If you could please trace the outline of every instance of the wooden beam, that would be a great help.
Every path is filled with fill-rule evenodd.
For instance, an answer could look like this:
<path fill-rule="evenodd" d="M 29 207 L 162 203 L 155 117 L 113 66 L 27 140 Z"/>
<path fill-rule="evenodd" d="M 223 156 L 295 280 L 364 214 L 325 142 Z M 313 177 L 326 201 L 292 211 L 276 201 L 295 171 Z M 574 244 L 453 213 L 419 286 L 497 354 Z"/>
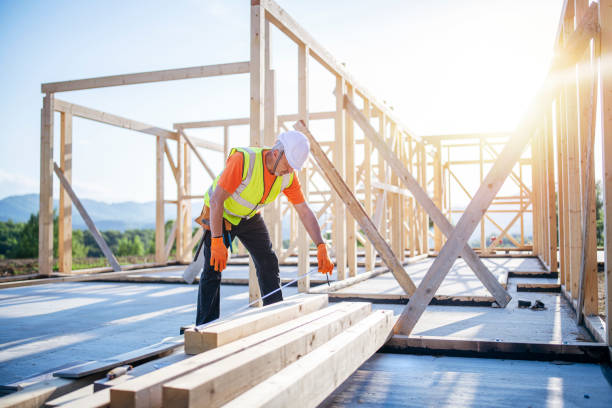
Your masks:
<path fill-rule="evenodd" d="M 141 408 L 157 408 L 162 406 L 162 386 L 166 383 L 200 368 L 224 359 L 236 353 L 246 350 L 282 335 L 328 315 L 344 309 L 343 305 L 337 304 L 320 310 L 291 319 L 286 322 L 208 351 L 135 378 L 125 383 L 116 386 L 111 389 L 111 403 L 115 406 L 130 408 L 136 407 Z M 247 314 L 258 314 L 261 312 L 250 310 Z"/>
<path fill-rule="evenodd" d="M 197 354 L 221 346 L 298 317 L 326 307 L 328 303 L 327 295 L 317 295 L 294 300 L 289 300 L 264 307 L 257 313 L 250 314 L 227 321 L 223 321 L 210 325 L 204 325 L 199 328 L 185 330 L 185 354 Z"/>
<path fill-rule="evenodd" d="M 415 286 L 411 279 L 389 246 L 385 241 L 376 228 L 376 227 L 359 202 L 347 186 L 329 159 L 324 153 L 314 137 L 310 132 L 303 122 L 299 121 L 294 126 L 295 129 L 306 135 L 310 142 L 311 152 L 320 168 L 324 171 L 326 179 L 345 204 L 348 209 L 378 252 L 385 263 L 389 268 L 400 285 L 405 292 L 410 295 L 414 292 Z"/>
<path fill-rule="evenodd" d="M 250 132 L 250 146 L 259 147 L 263 146 L 264 142 L 266 71 L 265 52 L 266 36 L 270 34 L 266 32 L 265 19 L 265 10 L 261 5 L 253 3 L 251 6 L 250 47 L 250 114 L 249 118 Z M 254 264 L 251 258 L 249 261 L 249 303 L 253 302 L 258 299 L 262 299 Z M 263 303 L 261 301 L 254 303 L 254 306 L 261 307 Z"/>
<path fill-rule="evenodd" d="M 72 273 L 72 210 L 70 198 L 61 184 L 60 186 L 60 194 L 58 228 L 58 268 L 60 272 L 67 273 Z M 63 112 L 61 115 L 60 153 L 60 166 L 68 182 L 72 181 L 72 116 L 68 113 Z"/>
<path fill-rule="evenodd" d="M 179 131 L 200 162 L 212 180 L 214 180 L 216 176 L 215 175 L 205 161 L 190 138 L 184 131 L 185 130 L 179 130 Z M 221 152 L 223 150 L 222 146 L 221 148 Z"/>
<path fill-rule="evenodd" d="M 282 407 L 295 406 L 297 401 L 301 407 L 316 407 L 351 375 L 387 341 L 394 322 L 392 311 L 378 310 L 332 339 L 324 345 L 307 354 L 297 361 L 238 397 L 227 404 L 225 408 L 242 407 Z"/>
<path fill-rule="evenodd" d="M 156 151 L 156 196 L 155 251 L 155 263 L 166 263 L 168 258 L 164 249 L 165 235 L 164 192 L 164 149 L 168 155 L 175 178 L 177 178 L 176 166 L 172 162 L 164 136 L 157 136 Z"/>
<path fill-rule="evenodd" d="M 591 50 L 588 49 L 583 62 L 578 65 L 578 79 L 580 119 L 580 147 L 582 182 L 581 194 L 582 206 L 582 242 L 581 254 L 577 316 L 578 323 L 582 324 L 584 320 L 584 314 L 589 315 L 598 314 L 597 261 L 596 210 L 595 165 L 594 161 L 595 137 L 595 116 L 597 96 L 597 75 L 591 61 Z"/>
<path fill-rule="evenodd" d="M 513 136 L 504 148 L 497 161 L 491 169 L 450 236 L 448 240 L 433 263 L 399 319 L 395 328 L 396 333 L 409 334 L 412 330 L 432 298 L 473 232 L 482 214 L 488 207 L 521 155 L 532 135 L 535 126 L 549 108 L 556 85 L 556 71 L 551 71 L 546 78 L 542 88 L 531 102 L 527 111 L 527 115 L 523 118 Z M 583 51 L 587 46 L 589 41 L 583 41 L 583 37 L 576 37 L 573 41 L 580 42 Z M 569 59 L 564 61 L 562 65 L 557 65 L 556 70 L 563 69 L 569 63 L 576 63 Z M 570 42 L 565 48 L 577 49 L 576 45 Z M 592 3 L 591 7 L 596 7 L 596 3 Z"/>
<path fill-rule="evenodd" d="M 177 132 L 175 132 L 137 121 L 97 110 L 80 105 L 74 104 L 57 99 L 55 100 L 54 109 L 57 111 L 70 113 L 75 116 L 111 125 L 122 128 L 156 136 L 162 136 L 171 140 L 178 140 Z"/>
<path fill-rule="evenodd" d="M 344 179 L 350 191 L 355 191 L 356 178 L 355 177 L 355 163 L 354 124 L 348 112 L 344 111 L 345 131 L 344 145 L 345 164 Z M 346 253 L 348 273 L 349 278 L 357 275 L 356 236 L 356 226 L 354 218 L 350 214 L 346 214 Z M 352 99 L 354 95 L 352 86 L 348 85 L 346 91 L 346 97 Z M 401 262 L 401 255 L 399 251 L 395 251 L 400 257 Z"/>
<path fill-rule="evenodd" d="M 349 303 L 322 317 L 284 334 L 227 357 L 165 384 L 163 388 L 163 407 L 218 407 L 230 401 L 256 384 L 268 378 L 324 344 L 367 316 L 371 313 L 371 304 L 361 302 Z"/>
<path fill-rule="evenodd" d="M 66 192 L 67 192 L 82 218 L 85 222 L 94 239 L 104 254 L 114 271 L 120 271 L 121 269 L 117 261 L 112 252 L 104 240 L 83 206 L 73 190 L 70 184 L 67 180 L 62 171 L 56 163 L 54 163 L 54 170 Z"/>
<path fill-rule="evenodd" d="M 53 94 L 46 94 L 43 100 L 43 107 L 41 111 L 41 134 L 40 157 L 40 179 L 39 202 L 39 267 L 38 274 L 48 276 L 53 272 L 53 160 L 54 128 L 54 112 L 55 100 Z"/>
<path fill-rule="evenodd" d="M 249 73 L 249 61 L 245 62 L 240 62 L 203 66 L 136 73 L 92 78 L 69 81 L 46 83 L 41 85 L 41 91 L 44 93 L 52 92 L 50 93 L 118 86 L 167 81 L 198 78 L 226 75 L 242 74 Z"/>
<path fill-rule="evenodd" d="M 393 152 L 389 147 L 378 135 L 374 129 L 356 109 L 356 107 L 347 99 L 345 99 L 346 108 L 353 116 L 358 125 L 360 126 L 367 138 L 371 140 L 374 146 L 389 164 L 405 186 L 409 189 L 414 197 L 429 215 L 434 222 L 446 236 L 450 236 L 453 231 L 453 226 L 432 201 L 410 173 L 397 158 Z M 461 255 L 483 284 L 495 298 L 501 307 L 505 307 L 511 298 L 505 290 L 468 245 L 465 243 L 461 249 Z"/>
<path fill-rule="evenodd" d="M 367 99 L 374 105 L 377 110 L 381 112 L 397 124 L 399 128 L 409 134 L 416 140 L 420 141 L 420 138 L 398 119 L 391 109 L 384 104 L 379 102 L 367 89 L 357 82 L 353 76 L 340 64 L 336 61 L 332 55 L 323 47 L 284 10 L 278 4 L 272 0 L 258 0 L 254 2 L 264 7 L 266 14 L 266 18 L 274 24 L 277 28 L 288 36 L 292 40 L 298 44 L 303 44 L 309 46 L 310 55 L 332 74 L 345 80 L 347 84 L 352 86 L 357 94 Z"/>
<path fill-rule="evenodd" d="M 601 77 L 600 86 L 602 121 L 602 191 L 604 218 L 604 252 L 605 302 L 606 328 L 606 340 L 608 345 L 612 347 L 612 224 L 612 61 L 607 58 L 600 58 L 600 73 Z M 612 54 L 612 0 L 600 0 L 599 16 L 601 25 L 601 56 L 607 56 Z"/>
<path fill-rule="evenodd" d="M 298 113 L 302 121 L 308 124 L 309 96 L 309 54 L 308 47 L 304 45 L 298 45 Z M 310 242 L 305 226 L 300 222 L 298 225 L 298 276 L 305 276 L 298 283 L 298 288 L 299 292 L 308 292 L 310 285 L 310 281 L 307 275 L 310 268 L 310 256 L 309 252 Z M 309 165 L 308 161 L 304 164 L 304 168 L 297 174 L 307 203 L 309 200 L 309 184 L 310 182 L 308 172 Z"/>
<path fill-rule="evenodd" d="M 344 152 L 345 146 L 344 139 L 345 141 L 345 120 L 343 104 L 343 97 L 346 87 L 346 83 L 341 76 L 336 76 L 336 114 L 334 123 L 335 139 L 334 137 L 335 145 L 333 148 L 333 159 L 340 179 L 344 177 L 345 163 L 345 156 Z M 334 222 L 334 235 L 333 240 L 336 260 L 337 280 L 345 280 L 347 270 L 346 266 L 347 262 L 346 253 L 346 221 L 345 212 L 341 196 L 335 195 L 334 209 L 335 213 Z"/>
<path fill-rule="evenodd" d="M 249 125 L 250 121 L 248 117 L 244 118 L 224 119 L 201 121 L 185 122 L 175 123 L 173 128 L 177 129 L 180 128 L 184 129 L 197 128 L 222 127 Z M 315 120 L 334 119 L 335 115 L 335 111 L 323 111 L 319 112 L 309 112 L 308 116 L 309 120 Z M 300 118 L 299 113 L 287 114 L 277 115 L 277 120 L 280 122 L 295 121 Z"/>

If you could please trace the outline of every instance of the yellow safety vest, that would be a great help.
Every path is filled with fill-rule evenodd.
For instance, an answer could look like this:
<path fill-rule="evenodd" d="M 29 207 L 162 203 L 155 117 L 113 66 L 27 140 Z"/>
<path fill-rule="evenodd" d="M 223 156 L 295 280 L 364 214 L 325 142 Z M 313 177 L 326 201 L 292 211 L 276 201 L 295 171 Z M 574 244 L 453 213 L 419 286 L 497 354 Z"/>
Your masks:
<path fill-rule="evenodd" d="M 261 203 L 264 192 L 264 173 L 263 150 L 270 148 L 252 147 L 245 148 L 233 148 L 230 153 L 230 156 L 236 152 L 242 153 L 244 157 L 243 164 L 242 181 L 236 190 L 224 203 L 223 217 L 235 226 L 243 219 L 251 218 L 262 207 L 275 200 L 278 195 L 285 189 L 290 186 L 293 180 L 294 172 L 276 178 L 264 203 Z M 205 194 L 204 199 L 205 205 L 210 207 L 210 199 L 217 185 L 220 175 L 215 178 L 212 185 Z"/>

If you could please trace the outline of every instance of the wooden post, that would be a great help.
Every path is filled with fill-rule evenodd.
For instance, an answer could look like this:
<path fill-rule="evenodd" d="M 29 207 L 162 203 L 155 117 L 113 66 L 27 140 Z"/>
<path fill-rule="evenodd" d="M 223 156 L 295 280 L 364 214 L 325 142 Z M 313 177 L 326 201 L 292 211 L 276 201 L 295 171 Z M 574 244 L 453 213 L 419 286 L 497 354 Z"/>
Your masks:
<path fill-rule="evenodd" d="M 257 2 L 252 2 L 251 11 L 251 26 L 250 71 L 250 142 L 251 146 L 259 147 L 263 145 L 264 131 L 265 107 L 265 77 L 266 73 L 265 58 L 266 31 L 265 28 L 265 8 Z M 257 299 L 261 297 L 260 290 L 252 258 L 249 262 L 249 303 L 253 302 Z M 262 307 L 262 302 L 255 302 L 254 306 L 258 307 Z"/>
<path fill-rule="evenodd" d="M 579 129 L 581 169 L 582 238 L 578 303 L 578 321 L 581 322 L 583 315 L 583 305 L 585 315 L 598 314 L 597 264 L 596 210 L 595 172 L 594 161 L 595 118 L 594 114 L 596 101 L 596 75 L 591 62 L 591 51 L 589 47 L 582 62 L 578 64 L 578 76 L 580 125 Z M 586 7 L 586 3 L 579 3 L 576 11 L 582 11 Z"/>
<path fill-rule="evenodd" d="M 373 211 L 372 202 L 372 162 L 371 158 L 372 154 L 372 148 L 371 143 L 366 136 L 364 139 L 364 153 L 365 179 L 364 184 L 365 192 L 364 196 L 366 213 L 371 216 Z M 365 254 L 365 271 L 370 271 L 374 269 L 375 265 L 375 258 L 372 243 L 367 239 L 364 246 Z M 369 123 L 371 114 L 370 111 L 370 101 L 364 98 L 364 113 Z"/>
<path fill-rule="evenodd" d="M 43 99 L 43 107 L 41 113 L 41 148 L 40 157 L 41 161 L 40 168 L 39 219 L 39 274 L 49 276 L 53 270 L 53 163 L 54 119 L 54 95 L 48 92 Z"/>
<path fill-rule="evenodd" d="M 166 263 L 167 261 L 165 246 L 165 226 L 164 203 L 164 156 L 165 138 L 161 136 L 157 136 L 156 151 L 156 221 L 155 244 L 155 263 Z"/>
<path fill-rule="evenodd" d="M 421 220 L 421 239 L 422 243 L 421 254 L 428 254 L 429 250 L 429 217 L 427 213 L 422 206 L 420 206 Z M 421 187 L 427 192 L 427 157 L 425 143 L 420 143 L 420 154 L 421 176 L 421 181 L 420 179 Z"/>
<path fill-rule="evenodd" d="M 563 286 L 565 283 L 565 264 L 566 260 L 565 247 L 565 225 L 564 221 L 565 207 L 565 193 L 566 187 L 564 173 L 564 159 L 562 145 L 563 147 L 562 137 L 564 129 L 562 127 L 563 122 L 561 119 L 562 112 L 560 95 L 558 96 L 555 102 L 556 122 L 557 158 L 557 166 L 558 192 L 557 196 L 558 208 L 558 222 L 559 228 L 558 232 L 559 258 L 559 263 L 558 267 L 559 275 L 559 281 Z"/>
<path fill-rule="evenodd" d="M 184 168 L 183 163 L 184 149 L 183 136 L 182 132 L 178 132 L 177 149 L 177 193 L 176 216 L 175 223 L 177 227 L 176 230 L 176 262 L 182 262 L 184 256 L 183 252 L 184 248 L 184 224 L 183 220 L 184 190 Z"/>
<path fill-rule="evenodd" d="M 554 136 L 552 130 L 552 120 L 551 113 L 549 113 L 546 118 L 546 146 L 547 158 L 546 162 L 547 166 L 547 194 L 548 216 L 549 238 L 549 248 L 550 268 L 551 272 L 558 272 L 557 243 L 557 236 L 558 234 L 556 208 L 555 203 L 556 199 L 555 190 L 554 152 Z"/>
<path fill-rule="evenodd" d="M 193 232 L 191 214 L 191 198 L 184 198 L 183 203 L 183 212 L 182 216 L 183 228 L 183 256 L 181 261 L 185 263 L 189 263 L 193 260 L 192 251 L 193 247 L 189 246 L 192 240 Z M 184 156 L 183 159 L 183 190 L 186 197 L 191 197 L 191 165 L 190 148 L 186 143 L 182 143 Z"/>
<path fill-rule="evenodd" d="M 600 58 L 600 88 L 600 92 L 602 103 L 602 185 L 604 218 L 605 290 L 606 339 L 608 345 L 612 347 L 612 301 L 610 297 L 612 293 L 612 64 L 608 58 Z M 600 0 L 599 14 L 601 35 L 601 55 L 606 56 L 612 54 L 612 0 Z"/>
<path fill-rule="evenodd" d="M 433 170 L 434 176 L 434 195 L 433 199 L 436 206 L 442 211 L 443 207 L 442 192 L 442 184 L 443 180 L 442 169 L 442 150 L 441 143 L 438 139 L 434 144 L 435 156 L 433 164 L 434 168 Z M 442 246 L 442 233 L 437 225 L 434 224 L 434 251 L 438 254 Z"/>
<path fill-rule="evenodd" d="M 484 141 L 481 136 L 479 139 L 479 181 L 481 185 L 484 178 L 484 159 L 483 155 L 484 155 L 483 147 Z M 486 222 L 485 217 L 484 213 L 480 222 L 480 242 L 481 240 L 480 249 L 480 254 L 486 253 L 487 247 L 486 243 L 485 228 L 485 224 Z M 501 236 L 500 239 L 504 239 Z"/>
<path fill-rule="evenodd" d="M 390 199 L 391 229 L 391 247 L 400 259 L 400 261 L 403 261 L 403 249 L 401 246 L 401 236 L 403 228 L 400 212 L 400 205 L 399 194 L 395 193 L 389 193 Z M 399 133 L 395 122 L 391 122 L 390 128 L 391 136 L 391 145 L 396 147 L 395 154 L 397 155 L 400 150 Z M 399 186 L 399 180 L 397 174 L 392 174 L 390 178 L 390 185 Z"/>
<path fill-rule="evenodd" d="M 563 197 L 563 212 L 562 212 L 564 231 L 563 241 L 564 251 L 564 258 L 562 261 L 562 275 L 564 279 L 562 282 L 564 284 L 567 291 L 571 291 L 570 249 L 569 202 L 569 195 L 570 191 L 569 186 L 568 146 L 567 107 L 564 87 L 561 91 L 561 113 L 560 117 L 561 121 L 561 146 L 563 179 L 560 185 L 564 186 Z"/>
<path fill-rule="evenodd" d="M 308 127 L 309 97 L 308 87 L 309 75 L 309 65 L 308 60 L 309 50 L 307 46 L 300 44 L 298 48 L 298 116 Z M 310 268 L 310 256 L 309 251 L 310 243 L 307 232 L 303 224 L 300 221 L 298 229 L 299 238 L 298 249 L 298 276 L 307 275 Z M 308 162 L 299 173 L 299 179 L 306 201 L 308 202 L 309 185 L 308 168 Z M 309 275 L 298 281 L 298 292 L 308 292 L 310 286 Z"/>
<path fill-rule="evenodd" d="M 344 128 L 344 96 L 346 89 L 345 80 L 340 76 L 336 76 L 336 104 L 335 129 L 334 164 L 341 177 L 344 177 L 345 161 L 344 151 L 345 147 L 344 139 L 345 135 Z M 334 240 L 336 257 L 337 279 L 343 281 L 346 277 L 346 265 L 347 261 L 346 254 L 346 212 L 341 198 L 335 195 L 335 221 Z"/>
<path fill-rule="evenodd" d="M 59 271 L 63 273 L 72 273 L 72 208 L 70 198 L 62 185 L 60 184 L 59 220 L 58 231 L 58 243 Z M 61 112 L 60 159 L 60 166 L 68 182 L 72 182 L 71 173 L 72 175 L 72 114 L 68 112 Z"/>
<path fill-rule="evenodd" d="M 347 185 L 352 192 L 356 194 L 355 187 L 355 146 L 353 122 L 348 112 L 345 112 L 345 170 L 344 174 Z M 355 221 L 350 214 L 346 214 L 346 251 L 348 271 L 349 278 L 356 276 L 357 263 L 356 252 L 356 226 Z M 348 98 L 353 99 L 353 87 L 347 84 L 346 94 Z M 399 255 L 400 252 L 395 253 Z"/>
<path fill-rule="evenodd" d="M 574 73 L 566 87 L 568 155 L 569 223 L 569 240 L 570 264 L 569 269 L 570 275 L 571 295 L 574 300 L 578 298 L 580 262 L 582 244 L 581 217 L 580 180 L 577 110 L 577 92 L 575 71 L 575 67 L 573 64 L 568 71 Z"/>

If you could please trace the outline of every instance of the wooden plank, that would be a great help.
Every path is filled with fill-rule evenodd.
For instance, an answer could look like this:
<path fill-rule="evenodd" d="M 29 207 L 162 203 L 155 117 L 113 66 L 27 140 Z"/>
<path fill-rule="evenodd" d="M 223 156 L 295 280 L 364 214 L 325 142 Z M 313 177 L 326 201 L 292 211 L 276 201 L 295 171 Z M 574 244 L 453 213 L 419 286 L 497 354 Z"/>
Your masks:
<path fill-rule="evenodd" d="M 327 295 L 313 295 L 302 299 L 284 301 L 264 307 L 257 313 L 227 321 L 222 321 L 212 325 L 205 325 L 199 328 L 185 330 L 185 353 L 190 354 L 197 354 L 229 343 L 282 323 L 301 315 L 310 313 L 325 307 L 328 303 Z"/>
<path fill-rule="evenodd" d="M 54 110 L 55 100 L 53 94 L 46 94 L 43 100 L 43 107 L 41 113 L 40 177 L 39 202 L 39 268 L 38 272 L 42 275 L 49 276 L 53 270 L 53 174 Z"/>
<path fill-rule="evenodd" d="M 256 3 L 251 6 L 250 55 L 250 119 L 249 123 L 250 127 L 250 146 L 259 147 L 263 146 L 264 140 L 265 108 L 265 82 L 266 78 L 265 51 L 266 37 L 269 33 L 266 32 L 265 20 L 265 9 Z M 261 294 L 253 261 L 251 259 L 249 265 L 249 303 L 255 302 L 253 307 L 262 307 L 263 301 L 256 302 L 254 301 L 261 298 Z"/>
<path fill-rule="evenodd" d="M 157 82 L 177 80 L 249 73 L 249 61 L 244 62 L 240 62 L 183 68 L 128 74 L 108 76 L 42 84 L 41 89 L 42 93 L 52 92 L 61 92 L 108 87 Z"/>
<path fill-rule="evenodd" d="M 355 144 L 354 125 L 349 113 L 343 110 L 344 114 L 345 131 L 344 144 L 345 168 L 343 176 L 349 190 L 355 192 L 356 179 L 355 174 Z M 357 273 L 357 264 L 356 253 L 357 249 L 356 234 L 356 226 L 354 218 L 349 214 L 345 214 L 346 230 L 346 258 L 348 273 L 348 277 L 354 277 Z M 346 94 L 351 100 L 354 96 L 353 87 L 347 84 Z M 399 251 L 394 252 L 399 255 L 401 261 L 401 256 Z M 308 127 L 308 122 L 304 124 Z"/>
<path fill-rule="evenodd" d="M 121 269 L 114 255 L 104 240 L 80 201 L 74 192 L 70 184 L 66 179 L 62 171 L 56 163 L 54 163 L 54 170 L 64 188 L 70 197 L 75 206 L 78 210 L 82 218 L 85 222 L 94 239 L 104 254 L 114 271 L 120 271 Z"/>
<path fill-rule="evenodd" d="M 364 206 L 367 214 L 373 214 L 372 191 L 373 184 L 372 179 L 373 172 L 372 165 L 372 148 L 371 143 L 366 137 L 364 140 L 364 155 L 363 168 L 367 170 L 364 175 Z M 374 269 L 375 258 L 374 249 L 370 241 L 366 240 L 364 247 L 365 255 L 365 267 L 366 271 L 370 271 Z M 370 104 L 368 100 L 364 98 L 364 115 L 369 121 L 370 115 Z"/>
<path fill-rule="evenodd" d="M 519 158 L 532 135 L 534 126 L 547 110 L 551 101 L 552 92 L 555 88 L 556 72 L 551 71 L 546 78 L 542 88 L 532 101 L 527 110 L 528 114 L 523 118 L 513 136 L 506 145 L 472 200 L 436 259 L 400 317 L 395 328 L 396 333 L 409 334 L 438 288 L 477 225 L 480 216 L 488 207 Z M 574 42 L 580 42 L 583 51 L 589 43 L 576 36 Z M 571 63 L 572 59 L 564 61 L 563 65 L 556 65 L 557 69 L 563 69 L 567 63 Z M 575 49 L 576 45 L 571 42 L 565 47 Z"/>
<path fill-rule="evenodd" d="M 0 398 L 0 406 L 7 408 L 36 408 L 44 406 L 45 402 L 49 400 L 72 391 L 83 387 L 92 382 L 96 378 L 92 377 L 88 377 L 78 380 L 72 380 L 60 378 L 49 379 L 26 387 L 18 391 Z"/>
<path fill-rule="evenodd" d="M 601 362 L 607 353 L 605 344 L 597 343 L 576 342 L 572 343 L 566 342 L 522 342 L 494 341 L 482 339 L 473 339 L 467 340 L 459 338 L 448 337 L 395 335 L 384 345 L 382 352 L 418 354 L 435 354 L 507 358 L 514 358 L 540 360 L 549 360 L 591 362 Z"/>
<path fill-rule="evenodd" d="M 175 132 L 137 121 L 97 110 L 83 106 L 55 99 L 54 109 L 57 111 L 70 113 L 74 116 L 107 124 L 122 128 L 156 136 L 162 136 L 171 140 L 178 140 L 177 132 Z"/>
<path fill-rule="evenodd" d="M 298 113 L 304 122 L 308 124 L 309 96 L 309 64 L 308 47 L 301 44 L 298 48 Z M 309 256 L 309 252 L 310 242 L 308 234 L 304 225 L 301 221 L 298 225 L 298 276 L 306 276 L 298 282 L 298 290 L 301 292 L 307 292 L 310 287 L 309 275 L 307 276 L 310 267 Z M 309 164 L 308 160 L 298 175 L 299 180 L 306 202 L 309 202 L 309 186 L 310 182 L 308 172 Z"/>
<path fill-rule="evenodd" d="M 372 314 L 323 345 L 227 404 L 226 408 L 235 407 L 285 407 L 298 405 L 302 407 L 316 407 L 354 372 L 358 367 L 375 353 L 388 339 L 394 320 L 392 312 L 380 310 Z"/>
<path fill-rule="evenodd" d="M 54 376 L 62 378 L 82 378 L 94 374 L 108 371 L 115 367 L 145 360 L 154 356 L 163 354 L 178 347 L 182 347 L 183 340 L 180 336 L 176 337 L 167 338 L 155 344 L 107 358 L 107 359 L 92 361 L 69 368 L 54 372 Z"/>
<path fill-rule="evenodd" d="M 166 250 L 164 252 L 165 232 L 164 198 L 164 150 L 167 150 L 167 145 L 165 139 L 161 136 L 157 136 L 156 153 L 156 209 L 155 240 L 155 261 L 158 263 L 162 263 L 167 262 Z M 172 165 L 173 171 L 176 167 Z M 176 227 L 173 224 L 173 229 Z M 176 171 L 174 171 L 175 175 L 176 177 Z"/>
<path fill-rule="evenodd" d="M 549 292 L 560 293 L 561 289 L 559 283 L 517 283 L 517 292 Z"/>
<path fill-rule="evenodd" d="M 362 206 L 349 189 L 327 156 L 326 156 L 314 137 L 302 122 L 298 121 L 294 126 L 295 129 L 306 135 L 310 142 L 312 154 L 320 168 L 324 171 L 326 179 L 346 205 L 346 206 L 376 249 L 385 263 L 391 270 L 394 276 L 404 291 L 410 295 L 414 292 L 415 288 L 414 284 L 389 246 L 385 241 L 376 228 L 373 222 L 365 212 Z"/>
<path fill-rule="evenodd" d="M 343 304 L 331 306 L 299 317 L 236 341 L 194 356 L 131 380 L 111 389 L 111 398 L 113 406 L 120 407 L 162 407 L 162 385 L 177 378 L 200 368 L 216 362 L 234 354 L 248 349 L 264 342 L 282 335 L 344 308 Z M 253 314 L 252 310 L 249 314 Z"/>
<path fill-rule="evenodd" d="M 450 223 L 429 197 L 410 173 L 397 158 L 391 149 L 381 139 L 376 132 L 360 113 L 356 110 L 354 105 L 347 99 L 345 99 L 346 108 L 353 116 L 358 124 L 362 129 L 367 138 L 371 140 L 373 144 L 379 151 L 391 166 L 394 172 L 398 175 L 402 182 L 412 193 L 415 198 L 428 214 L 434 222 L 447 237 L 451 235 L 453 227 Z M 505 307 L 511 298 L 474 252 L 468 245 L 463 245 L 461 254 L 483 284 L 490 292 L 501 306 Z"/>
<path fill-rule="evenodd" d="M 551 272 L 558 272 L 558 266 L 557 251 L 558 247 L 557 243 L 558 235 L 556 202 L 557 196 L 555 189 L 554 149 L 554 138 L 552 126 L 552 114 L 549 112 L 546 118 L 547 131 L 546 132 L 546 144 L 547 156 L 546 160 L 547 184 L 547 198 L 548 214 L 549 240 L 550 268 Z"/>
<path fill-rule="evenodd" d="M 345 164 L 345 156 L 344 152 L 345 146 L 344 140 L 345 136 L 345 120 L 343 104 L 343 95 L 346 89 L 346 83 L 341 76 L 336 76 L 336 114 L 334 122 L 335 142 L 333 149 L 333 159 L 339 176 L 344 178 Z M 335 215 L 334 220 L 334 235 L 333 239 L 336 261 L 337 279 L 342 280 L 346 279 L 347 269 L 346 246 L 346 217 L 342 197 L 336 194 L 334 197 L 334 209 Z"/>
<path fill-rule="evenodd" d="M 596 87 L 597 79 L 595 70 L 591 63 L 591 53 L 589 49 L 585 56 L 585 61 L 578 65 L 578 77 L 580 120 L 580 138 L 582 185 L 581 191 L 582 209 L 582 241 L 578 297 L 577 320 L 581 325 L 584 320 L 584 314 L 589 315 L 598 314 L 597 261 L 596 212 L 596 202 L 594 153 L 595 135 Z"/>
<path fill-rule="evenodd" d="M 59 256 L 58 267 L 59 271 L 65 273 L 71 273 L 72 269 L 72 209 L 70 199 L 64 188 L 60 184 L 60 191 L 58 229 L 58 258 Z M 60 156 L 60 166 L 68 182 L 72 181 L 72 115 L 68 113 L 61 113 Z"/>
<path fill-rule="evenodd" d="M 223 119 L 200 121 L 174 123 L 174 129 L 183 128 L 181 129 L 200 128 L 219 127 L 240 126 L 249 125 L 250 121 L 248 117 L 246 118 Z M 334 119 L 335 115 L 335 111 L 323 111 L 319 112 L 309 112 L 308 116 L 309 120 L 315 120 Z M 298 113 L 288 114 L 277 115 L 278 122 L 297 121 L 300 117 Z"/>
<path fill-rule="evenodd" d="M 612 224 L 612 68 L 611 61 L 607 58 L 600 58 L 600 73 L 601 77 L 600 86 L 602 121 L 602 181 L 603 189 L 602 193 L 604 216 L 604 261 L 605 291 L 606 339 L 608 345 L 612 347 Z M 601 55 L 608 56 L 612 51 L 612 0 L 602 0 L 599 12 L 601 31 Z"/>
<path fill-rule="evenodd" d="M 371 304 L 360 302 L 346 304 L 338 311 L 279 336 L 227 357 L 165 384 L 163 388 L 163 407 L 218 407 L 231 400 L 254 385 L 268 378 L 327 342 L 364 318 L 371 313 Z"/>

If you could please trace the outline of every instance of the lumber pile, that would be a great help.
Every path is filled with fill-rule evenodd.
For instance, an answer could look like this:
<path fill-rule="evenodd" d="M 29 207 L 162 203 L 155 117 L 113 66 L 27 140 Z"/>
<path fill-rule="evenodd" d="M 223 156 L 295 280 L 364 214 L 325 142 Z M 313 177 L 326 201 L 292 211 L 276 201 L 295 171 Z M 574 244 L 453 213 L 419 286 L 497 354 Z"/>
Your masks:
<path fill-rule="evenodd" d="M 391 334 L 395 320 L 391 311 L 372 311 L 370 302 L 342 302 L 329 305 L 327 294 L 302 296 L 242 314 L 235 318 L 185 331 L 185 346 L 186 358 L 151 372 L 117 382 L 111 387 L 61 406 L 66 407 L 94 406 L 99 407 L 216 407 L 225 405 L 241 407 L 270 406 L 294 406 L 315 407 L 321 402 L 387 341 Z"/>

